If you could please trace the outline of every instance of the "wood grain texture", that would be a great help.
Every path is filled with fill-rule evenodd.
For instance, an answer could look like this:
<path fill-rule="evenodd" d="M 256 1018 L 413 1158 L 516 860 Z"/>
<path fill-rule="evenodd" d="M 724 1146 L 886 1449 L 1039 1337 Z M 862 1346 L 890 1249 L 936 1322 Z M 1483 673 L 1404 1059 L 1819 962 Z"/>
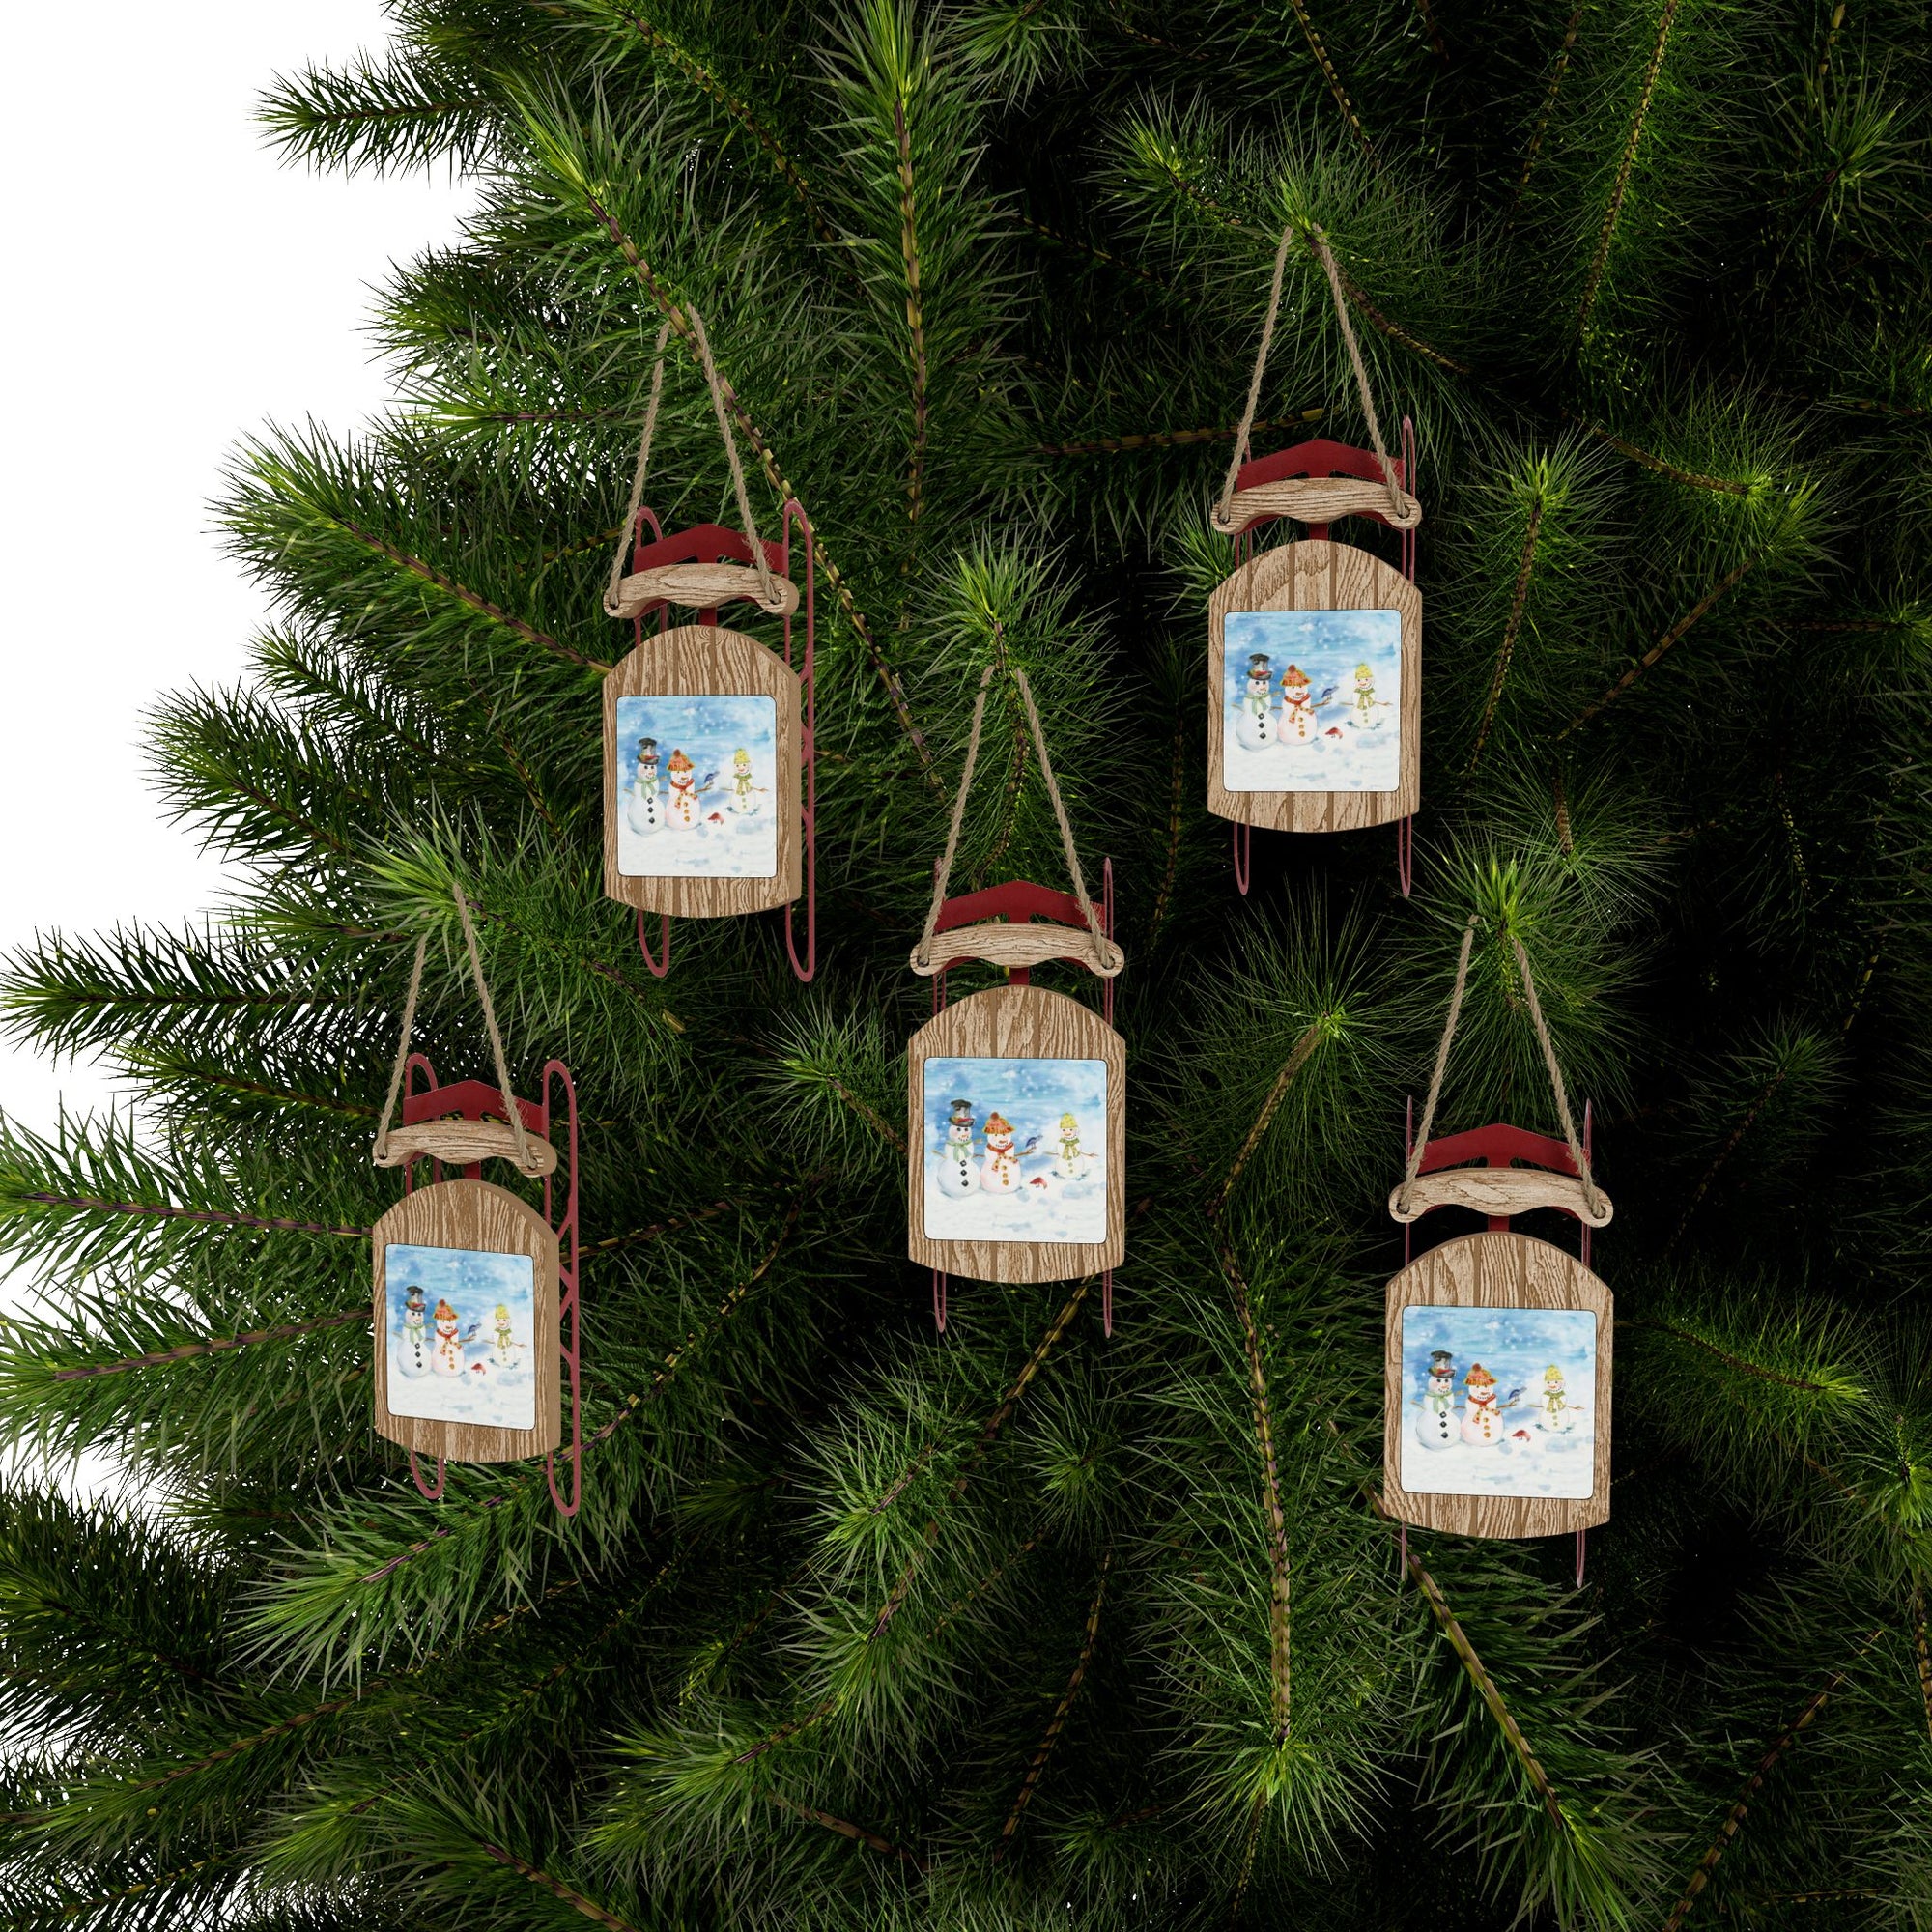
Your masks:
<path fill-rule="evenodd" d="M 1399 1222 L 1411 1223 L 1433 1208 L 1447 1206 L 1464 1207 L 1491 1216 L 1512 1216 L 1541 1208 L 1558 1208 L 1600 1229 L 1613 1219 L 1613 1204 L 1600 1187 L 1597 1191 L 1598 1212 L 1594 1217 L 1586 1210 L 1583 1185 L 1577 1177 L 1538 1169 L 1467 1167 L 1447 1169 L 1420 1176 L 1411 1183 L 1397 1186 L 1389 1195 L 1389 1212 Z M 1399 1206 L 1406 1190 L 1408 1196 L 1406 1209 Z"/>
<path fill-rule="evenodd" d="M 1477 1537 L 1519 1538 L 1557 1534 L 1602 1524 L 1609 1518 L 1613 1317 L 1612 1293 L 1580 1261 L 1547 1242 L 1514 1232 L 1485 1232 L 1451 1240 L 1419 1257 L 1388 1283 L 1385 1318 L 1385 1417 L 1383 1507 L 1389 1517 L 1417 1526 Z M 1597 1315 L 1593 1493 L 1586 1499 L 1413 1493 L 1400 1486 L 1402 1439 L 1407 1406 L 1402 1359 L 1402 1312 L 1415 1306 L 1583 1309 Z"/>
<path fill-rule="evenodd" d="M 625 576 L 607 609 L 613 617 L 633 619 L 658 603 L 667 602 L 693 609 L 713 609 L 727 601 L 758 599 L 762 586 L 757 571 L 751 565 L 717 562 L 665 565 Z M 800 601 L 796 585 L 787 578 L 773 575 L 781 604 L 772 614 L 789 615 L 796 611 Z"/>
<path fill-rule="evenodd" d="M 467 1177 L 416 1188 L 385 1212 L 373 1228 L 376 1385 L 374 1426 L 379 1435 L 405 1447 L 463 1463 L 501 1463 L 547 1454 L 561 1442 L 560 1360 L 558 1350 L 559 1252 L 557 1236 L 541 1215 L 506 1189 Z M 532 1348 L 536 1425 L 523 1431 L 392 1414 L 388 1405 L 389 1345 L 385 1249 L 392 1242 L 531 1256 L 534 1275 Z"/>
<path fill-rule="evenodd" d="M 1125 1048 L 1121 1036 L 1092 1009 L 1065 995 L 1036 987 L 1004 986 L 976 993 L 946 1008 L 915 1035 L 908 1047 L 909 1255 L 914 1262 L 971 1279 L 1014 1283 L 1075 1279 L 1120 1264 L 1124 1254 L 1124 1154 Z M 1104 1061 L 1107 1070 L 1106 1166 L 1106 1240 L 1098 1243 L 982 1241 L 930 1238 L 924 1233 L 924 1066 L 927 1059 L 952 1057 L 1084 1059 Z"/>
<path fill-rule="evenodd" d="M 910 956 L 911 971 L 923 977 L 936 977 L 960 959 L 977 959 L 1005 968 L 1028 969 L 1059 959 L 1074 959 L 1103 979 L 1117 976 L 1126 962 L 1118 952 L 1113 963 L 1102 959 L 1096 940 L 1091 930 L 1042 923 L 987 923 L 952 928 L 935 936 L 929 963 L 922 963 L 917 946 Z"/>
<path fill-rule="evenodd" d="M 1240 567 L 1214 591 L 1209 602 L 1208 807 L 1217 816 L 1268 829 L 1310 833 L 1368 828 L 1412 815 L 1420 804 L 1421 598 L 1417 587 L 1394 568 L 1366 552 L 1331 541 L 1301 541 L 1264 551 Z M 1225 720 L 1222 689 L 1225 619 L 1232 611 L 1397 610 L 1401 621 L 1400 785 L 1391 792 L 1231 792 L 1222 783 Z"/>
<path fill-rule="evenodd" d="M 604 889 L 607 896 L 643 911 L 701 918 L 740 916 L 786 904 L 800 895 L 802 838 L 801 686 L 798 675 L 776 654 L 746 636 L 721 626 L 688 625 L 649 637 L 610 670 L 603 685 L 604 785 Z M 639 696 L 756 696 L 776 701 L 777 768 L 772 806 L 778 816 L 778 865 L 771 878 L 698 878 L 622 874 L 618 868 L 618 822 L 625 780 L 617 746 L 618 698 Z"/>
<path fill-rule="evenodd" d="M 384 1152 L 375 1162 L 382 1167 L 405 1166 L 413 1157 L 427 1156 L 450 1165 L 468 1165 L 490 1157 L 517 1161 L 518 1144 L 513 1128 L 506 1121 L 472 1121 L 450 1117 L 389 1128 Z M 523 1140 L 530 1160 L 527 1172 L 536 1177 L 554 1172 L 558 1159 L 555 1149 L 546 1138 L 526 1130 Z"/>
<path fill-rule="evenodd" d="M 1285 478 L 1236 492 L 1225 522 L 1215 525 L 1225 534 L 1236 535 L 1262 517 L 1286 517 L 1307 524 L 1328 524 L 1349 516 L 1371 512 L 1391 516 L 1392 504 L 1388 484 L 1344 476 L 1309 476 Z M 1415 505 L 1414 522 L 1398 527 L 1412 527 L 1421 521 L 1420 506 Z M 1405 504 L 1415 501 L 1404 496 Z"/>

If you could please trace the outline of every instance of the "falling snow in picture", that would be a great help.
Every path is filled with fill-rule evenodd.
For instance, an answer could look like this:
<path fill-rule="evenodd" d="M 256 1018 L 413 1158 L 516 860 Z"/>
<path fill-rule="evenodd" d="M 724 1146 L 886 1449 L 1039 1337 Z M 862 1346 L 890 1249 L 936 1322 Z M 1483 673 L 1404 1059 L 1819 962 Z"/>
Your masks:
<path fill-rule="evenodd" d="M 393 1415 L 521 1430 L 536 1426 L 536 1397 L 533 1368 L 534 1264 L 528 1255 L 391 1243 L 384 1249 L 388 1336 L 387 1404 Z"/>
<path fill-rule="evenodd" d="M 778 869 L 777 706 L 770 696 L 711 695 L 695 696 L 639 696 L 619 697 L 616 704 L 618 872 L 628 877 L 775 877 Z"/>
<path fill-rule="evenodd" d="M 923 1063 L 923 1233 L 930 1238 L 1097 1244 L 1107 1239 L 1107 1067 L 1101 1060 L 1037 1058 L 932 1058 Z"/>
<path fill-rule="evenodd" d="M 1394 609 L 1230 612 L 1223 621 L 1222 784 L 1230 792 L 1395 791 L 1401 780 L 1401 616 Z"/>
<path fill-rule="evenodd" d="M 1416 1306 L 1402 1314 L 1401 1488 L 1412 1493 L 1588 1499 L 1594 1491 L 1597 1317 L 1587 1310 Z"/>

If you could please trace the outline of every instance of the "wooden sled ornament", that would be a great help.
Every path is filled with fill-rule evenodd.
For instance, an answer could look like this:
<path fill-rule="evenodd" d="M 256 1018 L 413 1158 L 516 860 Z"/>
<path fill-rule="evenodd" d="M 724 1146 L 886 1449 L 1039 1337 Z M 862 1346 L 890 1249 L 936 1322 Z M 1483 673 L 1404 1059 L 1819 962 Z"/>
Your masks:
<path fill-rule="evenodd" d="M 1326 523 L 1313 526 L 1308 539 L 1256 552 L 1250 533 L 1283 512 L 1257 512 L 1241 525 L 1236 543 L 1242 562 L 1209 598 L 1208 806 L 1211 812 L 1243 826 L 1301 833 L 1361 829 L 1410 817 L 1420 803 L 1421 597 L 1411 578 L 1366 552 L 1329 540 Z M 1373 453 L 1314 441 L 1245 466 L 1234 502 L 1264 491 L 1247 479 L 1344 468 L 1373 473 Z M 1373 789 L 1324 782 L 1359 772 L 1388 784 Z M 1386 523 L 1386 491 L 1380 508 L 1350 511 Z"/>
<path fill-rule="evenodd" d="M 720 384 L 699 316 L 687 309 L 731 469 L 743 531 L 708 523 L 667 537 L 654 512 L 640 502 L 661 389 L 668 321 L 660 335 L 651 396 L 624 531 L 603 601 L 607 615 L 632 622 L 635 646 L 606 676 L 603 689 L 604 886 L 606 895 L 636 909 L 639 950 L 654 977 L 670 969 L 670 917 L 722 918 L 785 906 L 787 952 L 797 978 L 810 981 L 815 970 L 815 602 L 811 527 L 800 503 L 786 500 L 781 541 L 767 544 L 756 532 Z M 783 619 L 783 657 L 718 620 L 721 606 L 746 600 Z M 805 596 L 789 578 L 793 523 L 804 538 Z M 790 909 L 803 891 L 807 900 L 806 951 L 800 958 Z M 804 610 L 803 671 L 792 667 L 794 617 Z M 643 928 L 646 913 L 661 915 L 660 955 L 653 955 Z M 673 605 L 696 612 L 696 622 L 671 623 Z M 643 621 L 654 614 L 658 631 L 647 637 Z"/>
<path fill-rule="evenodd" d="M 560 1061 L 546 1064 L 537 1102 L 517 1097 L 508 1087 L 499 1038 L 477 959 L 468 907 L 459 886 L 458 902 L 497 1068 L 498 1085 L 470 1080 L 440 1086 L 427 1057 L 407 1052 L 425 951 L 419 943 L 406 1010 L 403 1042 L 373 1154 L 376 1164 L 403 1168 L 404 1195 L 372 1229 L 376 1433 L 407 1449 L 412 1478 L 431 1501 L 444 1494 L 447 1463 L 502 1463 L 543 1455 L 553 1502 L 568 1518 L 582 1502 L 582 1456 L 577 1109 L 572 1076 Z M 481 1179 L 481 1162 L 500 1157 L 544 1179 L 542 1213 L 506 1189 Z M 572 1416 L 570 1500 L 558 1491 L 554 1460 L 562 1435 L 562 1378 L 567 1368 Z M 554 1124 L 565 1128 L 567 1178 L 550 1137 Z M 425 1482 L 417 1459 L 436 1456 L 436 1485 Z M 414 1185 L 416 1160 L 432 1164 L 429 1183 Z M 463 1164 L 463 1179 L 443 1179 L 444 1164 Z M 390 1126 L 400 1097 L 403 1125 Z"/>
<path fill-rule="evenodd" d="M 1433 1142 L 1428 1138 L 1466 976 L 1472 925 L 1464 940 L 1450 1014 L 1416 1145 L 1389 1208 L 1406 1229 L 1442 1206 L 1484 1212 L 1487 1230 L 1453 1238 L 1408 1262 L 1386 1287 L 1383 1512 L 1397 1522 L 1471 1536 L 1518 1539 L 1575 1531 L 1580 1585 L 1583 1531 L 1609 1520 L 1614 1298 L 1589 1265 L 1591 1233 L 1612 1219 L 1612 1206 L 1591 1176 L 1589 1111 L 1578 1138 L 1522 950 L 1516 949 L 1531 1013 L 1551 1077 L 1565 1135 L 1561 1140 L 1496 1123 Z M 1512 1229 L 1513 1214 L 1550 1207 L 1580 1224 L 1580 1255 Z"/>
<path fill-rule="evenodd" d="M 1112 1271 L 1124 1255 L 1125 1044 L 1112 1026 L 1113 982 L 1125 961 L 1113 940 L 1113 877 L 1107 862 L 1102 903 L 1096 908 L 1086 890 L 1024 673 L 1015 673 L 1061 829 L 1074 888 L 1069 894 L 1020 881 L 950 899 L 945 893 L 977 754 L 990 668 L 982 678 L 946 856 L 936 870 L 934 898 L 912 970 L 933 980 L 934 1016 L 908 1042 L 908 1254 L 932 1271 L 934 1323 L 946 1328 L 948 1275 L 1008 1284 L 1054 1281 L 1101 1274 L 1104 1331 L 1112 1331 Z M 1104 1013 L 1031 982 L 1032 969 L 1052 959 L 1078 963 L 1102 979 Z M 1006 968 L 1009 982 L 947 1004 L 944 983 L 948 968 L 975 960 Z"/>
<path fill-rule="evenodd" d="M 1253 827 L 1298 833 L 1347 831 L 1396 822 L 1402 890 L 1408 892 L 1411 822 L 1420 801 L 1421 600 L 1415 585 L 1415 531 L 1423 512 L 1411 493 L 1416 468 L 1413 424 L 1404 419 L 1401 459 L 1388 456 L 1333 257 L 1318 229 L 1305 238 L 1326 271 L 1374 446 L 1365 450 L 1320 439 L 1249 462 L 1248 443 L 1279 303 L 1292 229 L 1283 234 L 1250 394 L 1211 526 L 1236 543 L 1236 568 L 1208 600 L 1208 810 L 1233 822 L 1236 887 L 1248 891 Z M 1401 569 L 1330 538 L 1330 525 L 1344 516 L 1364 517 L 1401 531 Z M 1254 533 L 1283 517 L 1308 525 L 1306 539 L 1258 552 Z"/>

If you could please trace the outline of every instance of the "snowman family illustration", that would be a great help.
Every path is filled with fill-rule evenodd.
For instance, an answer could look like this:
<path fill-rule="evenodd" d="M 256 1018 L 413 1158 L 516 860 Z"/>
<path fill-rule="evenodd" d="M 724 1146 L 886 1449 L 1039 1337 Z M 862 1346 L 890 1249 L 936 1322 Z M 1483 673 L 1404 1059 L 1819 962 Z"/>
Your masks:
<path fill-rule="evenodd" d="M 950 1101 L 945 1140 L 936 1148 L 937 1184 L 942 1195 L 964 1199 L 980 1192 L 999 1196 L 1030 1191 L 1042 1201 L 1092 1176 L 1096 1156 L 1082 1146 L 1080 1122 L 1072 1112 L 1062 1112 L 1055 1130 L 1032 1173 L 1023 1172 L 1023 1164 L 1048 1137 L 1037 1132 L 1016 1147 L 1016 1128 L 996 1109 L 986 1115 L 982 1126 L 976 1123 L 974 1103 L 967 1097 Z"/>
<path fill-rule="evenodd" d="M 1536 1444 L 1530 1426 L 1546 1435 L 1568 1435 L 1577 1430 L 1581 1411 L 1569 1396 L 1565 1375 L 1559 1366 L 1551 1363 L 1543 1371 L 1540 1389 L 1533 1394 L 1521 1385 L 1501 1396 L 1496 1378 L 1478 1362 L 1473 1362 L 1463 1378 L 1464 1406 L 1459 1417 L 1456 1409 L 1455 1364 L 1452 1350 L 1432 1350 L 1425 1392 L 1415 1401 L 1414 1435 L 1423 1448 L 1434 1451 L 1448 1450 L 1460 1442 L 1477 1448 L 1497 1448 L 1520 1455 Z"/>
<path fill-rule="evenodd" d="M 924 1232 L 930 1238 L 1092 1242 L 1106 1238 L 1105 1067 L 1096 1062 L 961 1058 L 927 1062 Z M 977 1092 L 999 1096 L 991 1106 L 968 1096 Z"/>
<path fill-rule="evenodd" d="M 667 762 L 661 761 L 659 739 L 645 735 L 638 741 L 625 812 L 630 829 L 642 838 L 659 834 L 696 833 L 724 825 L 724 810 L 742 820 L 761 813 L 770 787 L 755 782 L 751 753 L 742 746 L 733 751 L 729 775 L 722 781 L 717 768 L 698 778 L 694 760 L 680 748 L 673 748 Z"/>
<path fill-rule="evenodd" d="M 1317 695 L 1309 676 L 1292 662 L 1281 674 L 1279 685 L 1280 710 L 1274 710 L 1275 683 L 1272 659 L 1266 652 L 1252 652 L 1249 657 L 1244 690 L 1235 702 L 1234 734 L 1241 749 L 1261 753 L 1278 745 L 1291 748 L 1314 744 L 1324 730 L 1322 713 L 1341 714 L 1325 725 L 1327 735 L 1337 739 L 1344 734 L 1343 717 L 1357 730 L 1382 728 L 1388 704 L 1377 697 L 1374 670 L 1366 662 L 1356 665 L 1350 696 L 1338 696 L 1339 686 L 1331 683 Z"/>
<path fill-rule="evenodd" d="M 772 877 L 777 869 L 779 839 L 777 709 L 768 696 L 715 695 L 621 696 L 615 708 L 617 765 L 613 781 L 619 872 L 629 876 Z"/>
<path fill-rule="evenodd" d="M 1350 611 L 1230 613 L 1223 632 L 1223 784 L 1232 791 L 1388 790 L 1400 784 L 1401 750 L 1400 711 L 1401 653 L 1400 613 L 1394 611 Z"/>
<path fill-rule="evenodd" d="M 461 1288 L 428 1289 L 409 1277 L 448 1271 L 410 1264 L 424 1257 L 448 1257 L 457 1264 L 504 1262 L 527 1275 L 527 1258 L 394 1246 L 388 1261 L 402 1286 L 399 1320 L 390 1327 L 389 1406 L 393 1413 L 526 1428 L 534 1422 L 530 1363 L 528 1289 L 512 1293 L 517 1309 L 485 1287 L 473 1301 Z"/>

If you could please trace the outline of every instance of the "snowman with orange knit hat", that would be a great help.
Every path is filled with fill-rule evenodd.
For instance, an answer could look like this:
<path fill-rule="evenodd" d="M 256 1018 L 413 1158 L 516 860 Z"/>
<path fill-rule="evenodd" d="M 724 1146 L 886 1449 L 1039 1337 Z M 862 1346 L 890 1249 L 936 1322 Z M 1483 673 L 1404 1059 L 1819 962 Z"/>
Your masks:
<path fill-rule="evenodd" d="M 983 1130 L 985 1154 L 980 1173 L 980 1187 L 986 1192 L 1000 1194 L 1017 1192 L 1021 1181 L 1020 1159 L 1014 1149 L 1014 1128 L 996 1109 L 987 1116 Z"/>
<path fill-rule="evenodd" d="M 1309 677 L 1291 662 L 1281 677 L 1282 707 L 1279 733 L 1280 741 L 1287 745 L 1307 744 L 1316 736 L 1316 708 Z"/>
<path fill-rule="evenodd" d="M 465 1351 L 459 1332 L 461 1319 L 458 1311 L 444 1298 L 440 1298 L 434 1313 L 436 1338 L 431 1365 L 434 1375 L 445 1377 L 462 1377 L 465 1366 Z"/>
<path fill-rule="evenodd" d="M 701 814 L 698 795 L 702 788 L 696 781 L 693 762 L 682 749 L 674 749 L 668 762 L 669 790 L 668 804 L 668 822 L 672 831 L 692 831 L 697 829 Z"/>
<path fill-rule="evenodd" d="M 1498 1404 L 1495 1378 L 1478 1363 L 1473 1363 L 1464 1380 L 1465 1404 L 1461 1429 L 1463 1441 L 1473 1446 L 1490 1447 L 1500 1444 L 1506 1432 Z"/>

